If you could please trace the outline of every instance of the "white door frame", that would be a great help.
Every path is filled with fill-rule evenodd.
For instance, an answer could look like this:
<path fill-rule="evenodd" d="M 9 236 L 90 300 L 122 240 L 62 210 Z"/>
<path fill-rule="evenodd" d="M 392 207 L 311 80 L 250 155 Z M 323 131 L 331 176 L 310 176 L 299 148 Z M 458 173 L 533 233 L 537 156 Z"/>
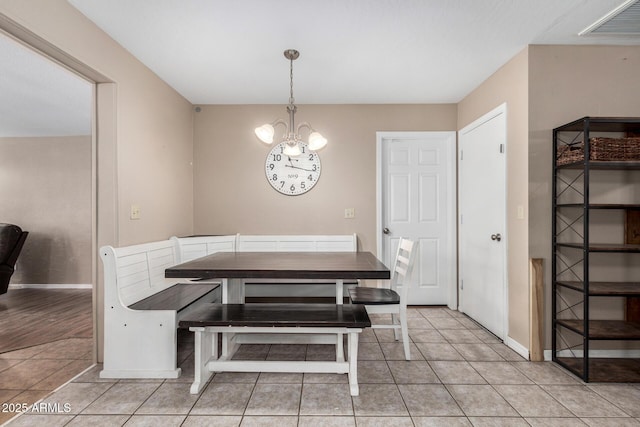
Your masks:
<path fill-rule="evenodd" d="M 383 140 L 390 139 L 417 139 L 426 135 L 450 135 L 456 131 L 423 131 L 419 132 L 401 131 L 395 131 L 393 132 L 376 132 L 376 245 L 377 255 L 381 257 L 383 244 L 382 221 L 383 214 L 382 195 L 383 184 L 382 181 L 382 148 Z M 450 148 L 450 159 L 452 159 L 452 163 L 449 173 L 448 180 L 449 184 L 447 202 L 452 212 L 457 212 L 457 180 L 455 155 L 456 151 L 456 144 L 452 144 Z M 448 294 L 448 307 L 453 310 L 457 310 L 457 267 L 456 262 L 452 262 L 450 274 L 453 282 L 449 285 Z M 450 259 L 457 260 L 457 242 L 456 229 L 457 221 L 451 221 L 451 225 L 449 233 L 451 241 Z"/>
<path fill-rule="evenodd" d="M 458 132 L 458 159 L 460 159 L 462 144 L 462 136 L 492 119 L 500 115 L 504 117 L 505 134 L 504 147 L 504 153 L 502 166 L 504 170 L 504 178 L 503 189 L 505 200 L 505 208 L 504 223 L 502 228 L 503 234 L 504 245 L 502 245 L 502 255 L 504 260 L 502 273 L 504 286 L 502 292 L 502 297 L 504 312 L 503 326 L 504 336 L 500 337 L 506 344 L 509 333 L 509 326 L 508 285 L 508 261 L 507 256 L 508 252 L 508 248 L 507 207 L 507 148 L 508 137 L 507 130 L 507 104 L 503 103 L 497 107 L 466 126 Z M 458 289 L 460 289 L 464 259 L 459 255 L 458 262 L 459 273 L 458 278 Z M 460 298 L 460 305 L 464 313 L 464 296 L 463 292 L 459 292 Z M 462 233 L 458 233 L 458 246 L 461 247 L 461 241 Z M 464 165 L 463 161 L 459 165 L 459 175 Z M 461 208 L 458 213 L 458 224 L 460 224 L 460 216 Z M 457 206 L 462 207 L 462 202 L 460 199 Z"/>

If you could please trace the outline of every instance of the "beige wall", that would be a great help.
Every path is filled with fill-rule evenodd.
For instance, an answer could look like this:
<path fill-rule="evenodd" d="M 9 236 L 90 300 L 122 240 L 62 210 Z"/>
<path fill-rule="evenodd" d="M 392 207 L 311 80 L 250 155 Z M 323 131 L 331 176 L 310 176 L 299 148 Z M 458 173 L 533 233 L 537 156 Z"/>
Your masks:
<path fill-rule="evenodd" d="M 11 280 L 11 284 L 91 284 L 91 136 L 78 136 L 72 137 L 38 138 L 0 138 L 0 222 L 14 223 L 29 233 L 17 264 L 17 268 Z"/>
<path fill-rule="evenodd" d="M 550 275 L 551 227 L 552 129 L 585 116 L 622 117 L 640 117 L 640 47 L 586 46 L 530 46 L 529 51 L 529 76 L 530 80 L 529 109 L 529 176 L 530 234 L 529 243 L 531 256 L 545 259 L 546 309 L 545 317 L 547 321 L 546 330 L 547 349 L 551 346 L 550 320 L 551 316 L 551 279 Z"/>
<path fill-rule="evenodd" d="M 458 104 L 458 117 L 457 128 L 461 129 L 503 103 L 507 103 L 507 236 L 508 306 L 508 336 L 526 348 L 529 348 L 528 287 L 528 222 L 526 218 L 528 209 L 528 123 L 528 51 L 525 49 L 508 62 Z M 517 219 L 518 205 L 524 209 L 526 219 Z"/>
<path fill-rule="evenodd" d="M 286 117 L 285 105 L 203 106 L 201 112 L 195 114 L 194 165 L 195 232 L 218 234 L 234 233 L 291 234 L 337 234 L 358 233 L 360 250 L 376 252 L 376 131 L 450 131 L 456 129 L 456 105 L 298 105 L 297 122 L 308 121 L 329 139 L 328 145 L 319 152 L 322 164 L 322 174 L 316 186 L 304 195 L 296 196 L 282 195 L 271 188 L 266 179 L 264 170 L 265 160 L 270 148 L 255 137 L 253 129 L 263 123 Z M 355 208 L 355 219 L 344 219 L 344 210 L 347 206 Z M 283 129 L 278 126 L 277 135 Z"/>

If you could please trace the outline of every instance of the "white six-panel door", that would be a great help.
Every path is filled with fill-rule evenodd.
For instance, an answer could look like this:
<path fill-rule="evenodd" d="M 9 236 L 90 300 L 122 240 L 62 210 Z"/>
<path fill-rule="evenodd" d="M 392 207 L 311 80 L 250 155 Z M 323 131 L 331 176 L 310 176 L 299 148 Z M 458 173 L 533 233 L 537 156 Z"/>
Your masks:
<path fill-rule="evenodd" d="M 415 305 L 447 305 L 456 308 L 456 236 L 455 232 L 456 204 L 455 164 L 456 132 L 379 132 L 377 136 L 378 142 L 378 253 L 385 264 L 391 266 L 395 255 L 399 237 L 410 238 L 418 243 L 408 304 Z"/>

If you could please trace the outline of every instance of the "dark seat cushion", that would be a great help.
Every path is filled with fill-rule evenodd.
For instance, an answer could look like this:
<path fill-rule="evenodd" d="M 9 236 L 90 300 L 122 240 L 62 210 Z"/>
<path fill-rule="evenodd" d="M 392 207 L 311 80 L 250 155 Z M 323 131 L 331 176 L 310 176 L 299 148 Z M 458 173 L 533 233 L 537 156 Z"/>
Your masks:
<path fill-rule="evenodd" d="M 357 287 L 349 290 L 350 299 L 353 304 L 379 305 L 398 304 L 400 303 L 400 297 L 398 293 L 390 289 L 382 288 L 361 287 Z"/>
<path fill-rule="evenodd" d="M 127 308 L 138 310 L 173 310 L 180 311 L 209 294 L 219 287 L 219 284 L 213 284 L 190 283 L 186 284 L 177 284 L 137 302 Z"/>
<path fill-rule="evenodd" d="M 0 264 L 7 264 L 9 256 L 13 253 L 15 247 L 19 240 L 21 236 L 22 232 L 21 228 L 16 225 L 10 224 L 0 223 Z"/>

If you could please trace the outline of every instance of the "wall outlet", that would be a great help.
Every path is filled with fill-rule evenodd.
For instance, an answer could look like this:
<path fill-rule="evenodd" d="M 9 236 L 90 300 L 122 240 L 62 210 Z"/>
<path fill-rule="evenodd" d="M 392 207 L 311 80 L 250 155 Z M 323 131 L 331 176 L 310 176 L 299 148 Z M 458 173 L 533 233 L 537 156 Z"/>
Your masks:
<path fill-rule="evenodd" d="M 131 205 L 130 214 L 130 219 L 132 220 L 136 220 L 140 219 L 141 215 L 140 208 L 138 205 Z"/>
<path fill-rule="evenodd" d="M 353 208 L 346 208 L 344 212 L 344 218 L 347 219 L 351 219 L 355 218 L 355 209 Z"/>

